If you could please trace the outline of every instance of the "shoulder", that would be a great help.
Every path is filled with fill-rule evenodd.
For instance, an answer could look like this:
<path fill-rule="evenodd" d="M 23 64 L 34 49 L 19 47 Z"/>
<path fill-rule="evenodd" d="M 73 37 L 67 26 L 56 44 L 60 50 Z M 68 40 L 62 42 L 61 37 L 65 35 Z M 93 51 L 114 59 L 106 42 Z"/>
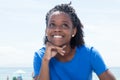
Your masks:
<path fill-rule="evenodd" d="M 45 49 L 45 47 L 41 47 L 39 50 L 35 51 L 34 56 L 34 57 L 38 57 L 42 58 L 44 55 L 46 47 Z"/>
<path fill-rule="evenodd" d="M 92 68 L 97 75 L 101 74 L 102 73 L 108 69 L 100 53 L 96 48 L 89 46 L 84 45 L 82 46 L 77 48 L 79 51 L 79 55 L 83 55 L 81 56 L 86 60 L 88 60 Z M 80 53 L 80 51 L 81 51 L 81 52 Z"/>
<path fill-rule="evenodd" d="M 92 46 L 85 45 L 81 45 L 83 46 L 77 47 L 77 50 L 76 48 L 77 52 L 82 53 L 80 54 L 84 54 L 92 56 L 100 55 L 98 50 Z"/>
<path fill-rule="evenodd" d="M 76 51 L 82 52 L 80 51 L 85 52 L 89 52 L 94 48 L 92 46 L 84 45 L 81 46 L 76 48 L 78 50 Z"/>

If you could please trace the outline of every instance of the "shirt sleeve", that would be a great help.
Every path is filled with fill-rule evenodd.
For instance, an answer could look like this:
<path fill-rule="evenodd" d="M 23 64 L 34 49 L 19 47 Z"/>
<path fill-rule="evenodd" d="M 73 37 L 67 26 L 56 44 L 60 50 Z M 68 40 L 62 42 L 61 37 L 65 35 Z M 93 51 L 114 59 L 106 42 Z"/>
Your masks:
<path fill-rule="evenodd" d="M 41 61 L 37 53 L 38 52 L 35 52 L 33 61 L 33 65 L 34 73 L 33 77 L 37 77 L 35 76 L 39 75 L 39 73 Z"/>
<path fill-rule="evenodd" d="M 99 75 L 106 71 L 108 69 L 102 57 L 98 51 L 92 47 L 91 50 L 91 64 L 94 71 L 97 75 Z"/>
<path fill-rule="evenodd" d="M 33 62 L 33 67 L 34 73 L 33 71 L 34 75 L 33 73 L 33 78 L 39 75 L 41 64 L 44 53 L 44 48 L 41 49 L 37 52 L 35 52 Z"/>

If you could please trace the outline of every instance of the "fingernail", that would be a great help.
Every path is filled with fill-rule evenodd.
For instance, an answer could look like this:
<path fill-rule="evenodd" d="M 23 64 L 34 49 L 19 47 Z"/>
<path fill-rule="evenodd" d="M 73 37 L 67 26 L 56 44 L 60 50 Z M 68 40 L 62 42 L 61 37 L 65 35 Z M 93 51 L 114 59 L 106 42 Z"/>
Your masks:
<path fill-rule="evenodd" d="M 65 53 L 65 51 L 61 51 L 64 53 Z"/>
<path fill-rule="evenodd" d="M 65 45 L 61 48 L 65 48 L 67 46 Z"/>

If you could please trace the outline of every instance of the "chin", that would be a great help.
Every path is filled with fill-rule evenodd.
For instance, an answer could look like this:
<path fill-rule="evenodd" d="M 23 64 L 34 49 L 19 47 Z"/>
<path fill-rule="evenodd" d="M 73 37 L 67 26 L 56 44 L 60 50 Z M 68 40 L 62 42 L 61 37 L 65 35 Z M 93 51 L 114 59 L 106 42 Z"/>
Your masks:
<path fill-rule="evenodd" d="M 66 44 L 60 44 L 52 43 L 56 46 L 61 47 L 65 45 Z"/>
<path fill-rule="evenodd" d="M 53 40 L 55 41 L 49 41 L 54 45 L 60 47 L 64 46 L 66 43 L 62 41 L 57 41 Z"/>

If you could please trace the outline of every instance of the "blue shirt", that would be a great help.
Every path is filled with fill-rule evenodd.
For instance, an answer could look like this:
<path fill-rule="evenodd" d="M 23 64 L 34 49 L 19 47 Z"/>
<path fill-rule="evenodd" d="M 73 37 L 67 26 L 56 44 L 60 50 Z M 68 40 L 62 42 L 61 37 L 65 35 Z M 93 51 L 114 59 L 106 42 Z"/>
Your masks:
<path fill-rule="evenodd" d="M 66 62 L 61 62 L 56 59 L 57 58 L 52 58 L 50 61 L 49 65 L 50 75 L 50 80 L 92 80 L 92 71 L 93 71 L 98 75 L 99 75 L 107 70 L 107 68 L 102 58 L 97 50 L 96 50 L 92 47 L 90 47 L 90 48 L 84 45 L 80 47 L 75 48 L 77 49 L 76 50 L 74 57 L 70 61 Z M 44 47 L 39 50 L 40 51 L 35 52 L 33 65 L 34 67 L 34 77 L 38 75 L 39 75 L 41 64 L 42 59 L 44 55 L 45 49 L 45 47 Z"/>

